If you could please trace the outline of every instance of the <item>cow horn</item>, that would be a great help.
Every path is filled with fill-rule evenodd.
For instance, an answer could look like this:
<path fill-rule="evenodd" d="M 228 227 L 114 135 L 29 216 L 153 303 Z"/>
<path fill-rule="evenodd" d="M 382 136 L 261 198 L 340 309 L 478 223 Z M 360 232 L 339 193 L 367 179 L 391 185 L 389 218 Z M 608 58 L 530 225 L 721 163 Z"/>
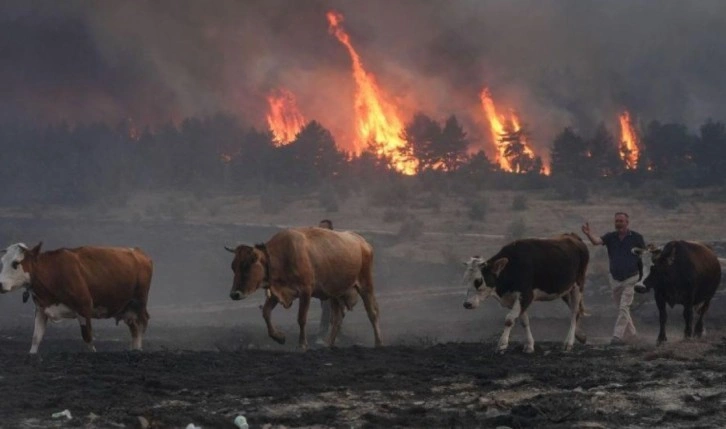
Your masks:
<path fill-rule="evenodd" d="M 235 253 L 235 249 L 231 248 L 227 246 L 224 246 L 224 249 L 232 253 Z"/>

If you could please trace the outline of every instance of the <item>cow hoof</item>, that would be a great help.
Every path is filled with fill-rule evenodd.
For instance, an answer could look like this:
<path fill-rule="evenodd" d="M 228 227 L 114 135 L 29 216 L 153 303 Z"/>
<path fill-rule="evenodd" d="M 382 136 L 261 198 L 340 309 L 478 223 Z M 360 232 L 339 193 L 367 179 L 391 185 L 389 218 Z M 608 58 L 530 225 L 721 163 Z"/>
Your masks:
<path fill-rule="evenodd" d="M 534 347 L 532 346 L 526 345 L 528 346 L 525 346 L 523 351 L 527 354 L 531 354 L 534 353 Z"/>
<path fill-rule="evenodd" d="M 43 360 L 39 354 L 35 353 L 36 354 L 28 354 L 25 359 L 25 363 L 29 365 L 36 366 L 41 364 Z"/>
<path fill-rule="evenodd" d="M 281 345 L 285 344 L 286 339 L 284 334 L 272 334 L 271 337 L 274 341 Z"/>
<path fill-rule="evenodd" d="M 131 349 L 127 351 L 126 352 L 126 356 L 127 362 L 132 363 L 137 363 L 141 360 L 142 356 L 142 354 L 141 350 L 137 349 Z"/>
<path fill-rule="evenodd" d="M 663 344 L 668 341 L 665 339 L 659 339 L 658 341 L 657 339 L 656 345 L 659 346 L 663 345 Z"/>
<path fill-rule="evenodd" d="M 577 332 L 575 335 L 575 337 L 579 343 L 584 344 L 586 344 L 587 340 L 587 338 L 586 334 L 582 333 L 578 334 Z"/>
<path fill-rule="evenodd" d="M 495 353 L 499 355 L 502 355 L 506 353 L 507 352 L 507 348 L 505 347 L 503 348 L 498 348 Z"/>
<path fill-rule="evenodd" d="M 303 344 L 299 344 L 299 350 L 302 352 L 306 352 L 308 348 L 308 347 L 307 343 Z"/>
<path fill-rule="evenodd" d="M 573 345 L 567 344 L 565 344 L 564 348 L 564 352 L 571 352 L 573 349 Z"/>

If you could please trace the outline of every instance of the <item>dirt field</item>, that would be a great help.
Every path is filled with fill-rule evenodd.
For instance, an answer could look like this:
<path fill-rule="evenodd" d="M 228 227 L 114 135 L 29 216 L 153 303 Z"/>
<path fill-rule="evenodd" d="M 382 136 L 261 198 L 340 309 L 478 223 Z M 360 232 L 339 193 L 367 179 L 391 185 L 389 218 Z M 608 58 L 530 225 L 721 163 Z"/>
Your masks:
<path fill-rule="evenodd" d="M 579 346 L 571 354 L 560 351 L 566 328 L 566 318 L 532 319 L 536 345 L 535 355 L 522 354 L 522 329 L 514 329 L 509 352 L 503 356 L 494 354 L 495 339 L 501 328 L 504 311 L 490 305 L 481 311 L 445 310 L 462 297 L 430 298 L 443 304 L 438 326 L 425 326 L 417 319 L 385 320 L 382 326 L 389 345 L 379 349 L 371 348 L 372 336 L 361 309 L 346 316 L 342 346 L 336 349 L 314 348 L 304 353 L 297 351 L 293 311 L 275 313 L 276 320 L 288 337 L 288 344 L 280 346 L 266 338 L 259 311 L 214 307 L 209 308 L 233 326 L 200 326 L 193 312 L 187 317 L 176 309 L 155 309 L 143 353 L 124 352 L 129 337 L 125 327 L 102 322 L 96 324 L 96 353 L 85 352 L 75 321 L 52 324 L 41 347 L 42 362 L 26 359 L 32 328 L 29 317 L 17 327 L 0 330 L 0 428 L 124 427 L 185 428 L 190 422 L 203 428 L 234 428 L 232 422 L 237 415 L 245 415 L 251 428 L 362 428 L 385 427 L 438 428 L 451 427 L 574 428 L 629 427 L 724 427 L 726 420 L 726 339 L 718 331 L 702 341 L 681 342 L 678 318 L 672 313 L 669 345 L 654 348 L 653 319 L 638 320 L 642 344 L 613 349 L 604 345 L 612 320 L 586 319 L 585 327 L 593 345 Z M 50 417 L 68 408 L 73 419 Z M 389 315 L 396 314 L 396 301 L 388 300 Z M 422 337 L 410 332 L 431 332 L 431 336 Z M 712 321 L 708 326 L 721 325 L 723 321 Z"/>
<path fill-rule="evenodd" d="M 654 303 L 639 295 L 633 310 L 641 338 L 637 345 L 615 349 L 604 346 L 611 334 L 615 314 L 605 279 L 607 259 L 602 248 L 591 248 L 592 262 L 586 284 L 586 303 L 592 316 L 583 321 L 590 342 L 565 355 L 560 349 L 568 327 L 566 306 L 561 303 L 536 303 L 529 312 L 537 348 L 534 355 L 522 354 L 522 329 L 513 329 L 509 353 L 501 357 L 493 353 L 506 311 L 490 300 L 474 312 L 462 309 L 461 261 L 474 254 L 490 255 L 507 241 L 503 234 L 514 213 L 510 210 L 513 193 L 490 194 L 491 209 L 485 222 L 473 223 L 457 208 L 444 204 L 442 213 L 415 212 L 425 223 L 423 235 L 409 241 L 397 238 L 398 223 L 383 223 L 381 209 L 367 209 L 362 199 L 345 205 L 346 212 L 331 215 L 304 203 L 293 203 L 294 221 L 283 213 L 271 218 L 254 208 L 230 201 L 211 219 L 205 201 L 196 202 L 197 212 L 172 220 L 142 207 L 131 213 L 110 212 L 104 220 L 76 212 L 43 217 L 4 212 L 0 235 L 5 243 L 45 241 L 45 249 L 86 244 L 141 246 L 156 263 L 149 308 L 152 317 L 143 353 L 127 353 L 128 331 L 108 321 L 94 321 L 95 354 L 86 352 L 75 320 L 50 325 L 40 349 L 43 361 L 26 360 L 33 327 L 33 305 L 21 303 L 20 293 L 0 296 L 0 428 L 124 427 L 185 428 L 190 422 L 202 428 L 232 428 L 235 416 L 245 415 L 251 428 L 314 427 L 513 428 L 726 427 L 726 297 L 721 292 L 713 302 L 707 319 L 708 339 L 682 343 L 680 306 L 669 312 L 669 345 L 655 349 L 657 316 Z M 376 284 L 385 347 L 373 350 L 371 329 L 361 305 L 346 316 L 339 349 L 313 348 L 304 354 L 296 350 L 296 311 L 276 310 L 272 318 L 287 335 L 288 343 L 281 347 L 266 337 L 259 309 L 262 293 L 241 303 L 228 300 L 231 279 L 230 260 L 222 245 L 261 242 L 277 230 L 273 224 L 313 224 L 323 217 L 332 217 L 341 228 L 362 229 L 377 249 Z M 577 207 L 532 197 L 524 216 L 529 237 L 577 229 L 586 218 L 594 222 L 601 233 L 609 229 L 613 210 L 632 205 L 638 229 L 654 241 L 683 238 L 719 241 L 718 253 L 724 257 L 722 205 L 695 201 L 665 215 L 655 208 L 623 200 L 598 200 Z M 311 309 L 309 333 L 313 337 L 320 315 L 317 303 Z M 68 408 L 72 419 L 50 417 Z"/>

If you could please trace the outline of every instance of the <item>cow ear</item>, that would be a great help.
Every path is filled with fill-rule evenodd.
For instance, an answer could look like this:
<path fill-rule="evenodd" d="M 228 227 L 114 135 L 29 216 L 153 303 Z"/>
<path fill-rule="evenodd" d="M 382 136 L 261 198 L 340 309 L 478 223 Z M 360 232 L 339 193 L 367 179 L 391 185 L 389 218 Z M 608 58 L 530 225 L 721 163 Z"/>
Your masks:
<path fill-rule="evenodd" d="M 499 259 L 498 259 L 492 263 L 492 272 L 493 272 L 495 276 L 500 276 L 499 275 L 505 267 L 509 261 L 508 258 L 504 257 Z"/>
<path fill-rule="evenodd" d="M 40 241 L 37 245 L 30 250 L 30 254 L 33 256 L 37 256 L 39 254 L 43 243 Z"/>

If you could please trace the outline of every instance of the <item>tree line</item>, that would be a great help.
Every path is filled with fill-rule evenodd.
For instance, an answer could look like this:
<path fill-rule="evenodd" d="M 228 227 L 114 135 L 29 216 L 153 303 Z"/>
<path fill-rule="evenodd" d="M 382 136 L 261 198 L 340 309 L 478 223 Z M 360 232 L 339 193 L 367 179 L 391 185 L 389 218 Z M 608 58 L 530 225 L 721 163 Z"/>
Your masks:
<path fill-rule="evenodd" d="M 137 190 L 174 189 L 204 193 L 237 192 L 260 194 L 272 187 L 284 187 L 302 193 L 330 185 L 356 187 L 400 176 L 391 160 L 377 156 L 377 146 L 374 141 L 360 155 L 339 150 L 331 133 L 316 121 L 309 122 L 288 145 L 277 145 L 270 131 L 243 126 L 233 116 L 220 115 L 202 118 L 190 118 L 177 125 L 168 124 L 155 130 L 136 130 L 130 122 L 124 120 L 114 127 L 99 123 L 73 126 L 66 125 L 0 124 L 0 145 L 3 149 L 1 178 L 6 190 L 0 198 L 6 204 L 29 203 L 56 203 L 81 204 L 107 198 L 119 198 Z M 544 176 L 541 159 L 525 154 L 523 140 L 527 131 L 509 129 L 499 137 L 507 157 L 518 173 L 503 172 L 483 151 L 471 153 L 467 132 L 455 116 L 438 121 L 419 112 L 407 123 L 401 135 L 406 144 L 405 155 L 416 160 L 416 179 L 437 183 L 443 178 L 448 182 L 484 187 L 544 187 L 559 180 L 600 181 L 627 181 L 634 185 L 652 179 L 672 181 L 675 186 L 692 187 L 723 185 L 726 178 L 726 125 L 709 119 L 694 133 L 682 124 L 651 121 L 640 137 L 640 153 L 636 169 L 627 169 L 619 154 L 622 143 L 601 124 L 591 136 L 583 136 L 572 128 L 566 128 L 551 142 L 551 176 Z"/>

